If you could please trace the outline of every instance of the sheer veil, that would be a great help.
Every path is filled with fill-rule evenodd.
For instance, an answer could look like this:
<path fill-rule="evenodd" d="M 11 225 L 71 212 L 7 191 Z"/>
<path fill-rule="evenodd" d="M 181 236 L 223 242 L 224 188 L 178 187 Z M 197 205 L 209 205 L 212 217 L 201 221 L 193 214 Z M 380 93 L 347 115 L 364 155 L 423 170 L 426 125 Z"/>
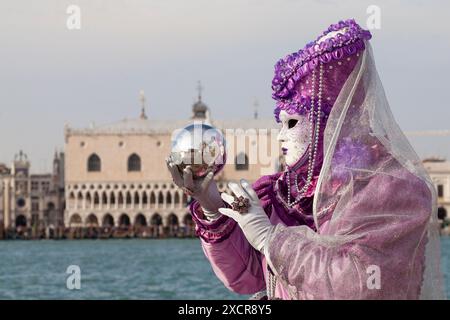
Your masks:
<path fill-rule="evenodd" d="M 324 159 L 317 185 L 313 206 L 314 221 L 318 231 L 329 208 L 334 208 L 324 235 L 332 243 L 343 245 L 356 239 L 366 239 L 359 244 L 365 253 L 361 259 L 361 265 L 365 267 L 372 264 L 380 264 L 381 276 L 384 271 L 388 278 L 395 279 L 397 270 L 403 270 L 399 281 L 403 281 L 400 295 L 378 292 L 378 298 L 395 297 L 406 298 L 419 295 L 421 299 L 445 299 L 443 282 L 440 267 L 440 240 L 438 231 L 436 193 L 432 182 L 424 168 L 421 161 L 394 119 L 377 72 L 370 43 L 365 41 L 366 49 L 360 52 L 357 64 L 342 88 L 329 116 L 324 135 Z M 373 203 L 357 206 L 368 199 Z M 403 269 L 394 269 L 397 264 Z M 372 260 L 366 257 L 377 257 Z M 351 209 L 352 214 L 346 214 Z"/>

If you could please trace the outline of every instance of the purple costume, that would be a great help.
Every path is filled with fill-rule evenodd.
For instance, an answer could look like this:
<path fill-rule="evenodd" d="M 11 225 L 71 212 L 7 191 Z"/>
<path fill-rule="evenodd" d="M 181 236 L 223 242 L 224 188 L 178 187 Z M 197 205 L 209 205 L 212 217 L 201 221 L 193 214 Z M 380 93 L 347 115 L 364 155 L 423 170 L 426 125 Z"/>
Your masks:
<path fill-rule="evenodd" d="M 284 172 L 262 177 L 252 184 L 272 225 L 266 239 L 266 257 L 251 246 L 235 221 L 224 215 L 213 221 L 206 220 L 198 203 L 194 201 L 190 207 L 204 252 L 217 276 L 229 290 L 242 294 L 252 294 L 273 286 L 268 298 L 275 299 L 400 299 L 443 298 L 439 266 L 439 248 L 436 230 L 436 199 L 434 188 L 419 159 L 394 121 L 375 67 L 369 42 L 371 35 L 352 20 L 346 20 L 333 25 L 305 48 L 282 59 L 275 65 L 275 76 L 272 83 L 273 97 L 276 101 L 275 116 L 278 122 L 281 109 L 290 114 L 310 114 L 320 120 L 313 168 L 307 168 L 308 152 Z M 286 201 L 288 191 L 295 200 L 303 186 L 306 191 L 294 206 Z"/>

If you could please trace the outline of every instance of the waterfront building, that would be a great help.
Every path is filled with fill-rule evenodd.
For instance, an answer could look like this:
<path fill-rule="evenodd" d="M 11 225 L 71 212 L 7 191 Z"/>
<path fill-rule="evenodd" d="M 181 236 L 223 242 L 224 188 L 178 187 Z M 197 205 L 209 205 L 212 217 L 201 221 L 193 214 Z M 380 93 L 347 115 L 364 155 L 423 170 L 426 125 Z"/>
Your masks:
<path fill-rule="evenodd" d="M 435 157 L 429 157 L 431 158 L 424 159 L 423 162 L 425 168 L 429 174 L 435 186 L 437 193 L 438 217 L 442 225 L 443 229 L 443 233 L 450 234 L 450 166 L 450 162 L 443 158 Z"/>
<path fill-rule="evenodd" d="M 52 173 L 44 174 L 31 174 L 30 169 L 31 165 L 26 154 L 21 151 L 15 157 L 10 168 L 4 164 L 0 164 L 0 225 L 1 233 L 0 238 L 4 237 L 8 232 L 13 233 L 16 231 L 19 236 L 32 237 L 52 237 L 61 230 L 64 224 L 63 216 L 64 212 L 64 154 L 61 152 L 55 152 L 53 163 L 53 169 Z"/>
<path fill-rule="evenodd" d="M 198 101 L 193 104 L 191 119 L 165 121 L 148 118 L 145 109 L 145 97 L 141 98 L 141 111 L 138 117 L 105 125 L 76 128 L 66 125 L 64 132 L 65 143 L 64 152 L 55 152 L 52 172 L 45 174 L 30 174 L 31 165 L 26 155 L 21 151 L 16 155 L 10 167 L 0 163 L 0 238 L 4 238 L 7 233 L 15 231 L 26 238 L 61 237 L 75 238 L 90 237 L 131 237 L 194 236 L 194 227 L 188 206 L 191 200 L 173 182 L 164 160 L 170 152 L 172 135 L 175 131 L 189 124 L 203 122 L 219 128 L 225 135 L 229 153 L 225 167 L 215 178 L 220 192 L 228 191 L 227 183 L 244 178 L 253 182 L 262 175 L 284 170 L 284 160 L 279 151 L 279 142 L 275 140 L 279 127 L 272 118 L 259 120 L 256 109 L 253 117 L 233 120 L 215 120 L 199 94 Z M 438 199 L 438 214 L 444 233 L 450 233 L 450 162 L 440 158 L 427 158 L 422 161 L 436 188 Z M 254 150 L 261 154 L 267 158 L 255 158 Z M 244 136 L 244 144 L 238 141 Z M 264 143 L 271 147 L 261 148 Z M 231 137 L 226 131 L 231 129 Z"/>
<path fill-rule="evenodd" d="M 139 117 L 123 120 L 110 124 L 78 129 L 65 125 L 65 176 L 66 206 L 64 218 L 67 227 L 88 227 L 133 229 L 150 236 L 173 235 L 179 233 L 193 233 L 193 225 L 188 206 L 190 199 L 174 184 L 166 166 L 165 159 L 170 153 L 172 135 L 174 131 L 194 122 L 203 122 L 219 128 L 226 135 L 227 143 L 234 154 L 228 154 L 227 163 L 223 171 L 215 177 L 220 191 L 227 190 L 227 182 L 244 178 L 252 182 L 264 174 L 276 172 L 283 164 L 276 135 L 278 126 L 273 119 L 258 119 L 257 112 L 248 119 L 221 121 L 212 118 L 209 107 L 203 102 L 199 91 L 198 101 L 192 105 L 192 115 L 191 119 L 162 121 L 147 117 L 145 107 L 145 98 L 141 96 L 141 111 Z M 248 150 L 258 147 L 261 142 L 275 147 L 267 153 L 267 164 L 252 160 Z M 255 129 L 260 134 L 260 129 L 267 130 L 264 141 L 245 134 Z M 230 129 L 237 133 L 231 138 L 224 132 Z M 244 136 L 245 145 L 239 144 L 238 138 Z"/>

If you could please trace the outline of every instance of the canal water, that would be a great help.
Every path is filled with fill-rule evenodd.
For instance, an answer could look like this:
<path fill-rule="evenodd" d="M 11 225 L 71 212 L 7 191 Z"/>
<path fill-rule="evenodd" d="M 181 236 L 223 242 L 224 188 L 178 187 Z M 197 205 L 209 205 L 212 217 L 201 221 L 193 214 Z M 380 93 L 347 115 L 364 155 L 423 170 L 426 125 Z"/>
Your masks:
<path fill-rule="evenodd" d="M 235 294 L 227 290 L 215 276 L 201 249 L 199 239 L 181 239 L 147 240 L 132 239 L 128 240 L 82 240 L 60 241 L 47 240 L 35 241 L 0 241 L 0 299 L 248 299 L 248 297 Z M 442 238 L 442 266 L 447 278 L 447 292 L 450 292 L 450 237 Z M 66 272 L 70 265 L 79 266 L 81 275 L 81 288 L 77 290 L 68 290 L 66 281 L 69 276 Z"/>

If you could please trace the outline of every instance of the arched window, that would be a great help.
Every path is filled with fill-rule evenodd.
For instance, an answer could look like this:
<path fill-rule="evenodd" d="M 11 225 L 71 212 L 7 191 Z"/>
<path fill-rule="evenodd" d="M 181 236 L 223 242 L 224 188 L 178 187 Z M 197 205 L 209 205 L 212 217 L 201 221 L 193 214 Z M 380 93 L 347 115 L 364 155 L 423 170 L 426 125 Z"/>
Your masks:
<path fill-rule="evenodd" d="M 113 227 L 114 225 L 114 219 L 111 214 L 106 214 L 103 218 L 102 226 L 105 227 Z"/>
<path fill-rule="evenodd" d="M 179 224 L 178 217 L 173 213 L 171 213 L 167 218 L 167 224 L 170 226 L 174 226 Z"/>
<path fill-rule="evenodd" d="M 241 152 L 236 157 L 235 166 L 235 170 L 239 171 L 240 170 L 248 170 L 249 166 L 248 156 L 245 153 Z"/>
<path fill-rule="evenodd" d="M 446 218 L 447 214 L 447 212 L 445 208 L 441 207 L 439 207 L 438 210 L 438 218 L 442 220 L 444 220 Z"/>
<path fill-rule="evenodd" d="M 157 213 L 155 213 L 151 218 L 151 225 L 156 225 L 158 226 L 162 224 L 162 217 Z"/>
<path fill-rule="evenodd" d="M 81 208 L 82 207 L 83 195 L 81 192 L 82 191 L 78 192 L 77 196 L 77 200 L 78 208 Z"/>
<path fill-rule="evenodd" d="M 438 184 L 440 185 L 437 185 L 438 197 L 440 197 L 440 198 L 444 196 L 444 186 L 442 184 Z"/>
<path fill-rule="evenodd" d="M 119 218 L 119 225 L 122 226 L 129 226 L 130 224 L 130 220 L 129 216 L 125 213 L 123 213 Z"/>
<path fill-rule="evenodd" d="M 94 195 L 94 204 L 97 205 L 99 204 L 100 200 L 99 196 L 97 192 L 95 192 Z"/>
<path fill-rule="evenodd" d="M 155 205 L 156 203 L 156 197 L 154 192 L 152 191 L 150 195 L 150 205 Z"/>
<path fill-rule="evenodd" d="M 102 194 L 102 205 L 106 205 L 108 202 L 107 192 L 106 194 L 105 190 Z"/>
<path fill-rule="evenodd" d="M 145 205 L 148 203 L 148 197 L 146 192 L 143 193 L 142 203 Z"/>
<path fill-rule="evenodd" d="M 137 154 L 133 153 L 133 154 L 129 156 L 128 161 L 128 171 L 141 171 L 141 160 L 139 156 Z"/>
<path fill-rule="evenodd" d="M 82 221 L 81 217 L 77 214 L 76 213 L 72 215 L 69 222 L 69 226 L 72 227 L 80 227 L 82 225 Z"/>
<path fill-rule="evenodd" d="M 139 213 L 135 218 L 135 223 L 133 223 L 137 226 L 147 226 L 147 224 L 145 216 L 143 214 Z"/>
<path fill-rule="evenodd" d="M 90 155 L 88 159 L 88 161 L 87 168 L 88 172 L 100 172 L 101 170 L 101 161 L 100 157 L 96 154 L 95 153 L 91 155 Z"/>
<path fill-rule="evenodd" d="M 87 217 L 86 222 L 86 226 L 89 227 L 97 227 L 98 225 L 98 220 L 96 216 L 94 216 L 96 215 L 92 213 Z"/>
<path fill-rule="evenodd" d="M 16 217 L 16 227 L 23 226 L 21 227 L 26 227 L 27 225 L 27 220 L 25 216 L 24 215 L 20 215 Z"/>
<path fill-rule="evenodd" d="M 91 199 L 91 194 L 88 192 L 86 195 L 86 204 L 90 206 L 91 205 L 92 197 Z"/>

